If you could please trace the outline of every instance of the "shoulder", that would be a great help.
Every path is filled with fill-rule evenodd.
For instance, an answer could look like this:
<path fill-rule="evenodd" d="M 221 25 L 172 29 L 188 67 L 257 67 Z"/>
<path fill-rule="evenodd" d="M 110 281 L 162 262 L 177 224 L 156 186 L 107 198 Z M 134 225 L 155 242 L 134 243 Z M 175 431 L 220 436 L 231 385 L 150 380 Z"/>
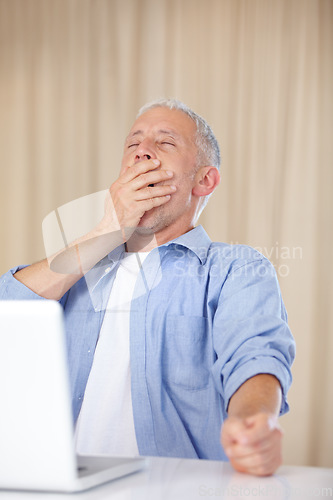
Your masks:
<path fill-rule="evenodd" d="M 230 244 L 213 242 L 210 246 L 207 256 L 206 267 L 207 271 L 211 278 L 216 278 L 216 280 L 223 284 L 229 283 L 233 283 L 233 286 L 244 286 L 255 283 L 261 284 L 268 283 L 276 287 L 277 283 L 277 277 L 275 269 L 272 263 L 260 252 L 256 249 L 250 246 L 237 244 Z"/>
<path fill-rule="evenodd" d="M 228 267 L 230 271 L 254 263 L 262 263 L 270 265 L 269 260 L 261 253 L 256 249 L 248 245 L 236 244 L 230 244 L 219 242 L 212 242 L 207 253 L 207 262 Z"/>

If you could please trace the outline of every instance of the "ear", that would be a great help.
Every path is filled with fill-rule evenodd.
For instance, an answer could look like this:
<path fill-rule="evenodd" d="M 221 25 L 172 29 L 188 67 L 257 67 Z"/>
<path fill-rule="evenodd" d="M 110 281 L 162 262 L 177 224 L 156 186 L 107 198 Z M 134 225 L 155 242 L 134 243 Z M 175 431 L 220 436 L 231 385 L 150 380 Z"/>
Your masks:
<path fill-rule="evenodd" d="M 194 180 L 194 186 L 192 189 L 192 194 L 196 196 L 206 196 L 212 193 L 218 185 L 220 181 L 220 174 L 217 168 L 212 166 L 207 166 L 205 167 L 201 167 L 196 174 Z"/>

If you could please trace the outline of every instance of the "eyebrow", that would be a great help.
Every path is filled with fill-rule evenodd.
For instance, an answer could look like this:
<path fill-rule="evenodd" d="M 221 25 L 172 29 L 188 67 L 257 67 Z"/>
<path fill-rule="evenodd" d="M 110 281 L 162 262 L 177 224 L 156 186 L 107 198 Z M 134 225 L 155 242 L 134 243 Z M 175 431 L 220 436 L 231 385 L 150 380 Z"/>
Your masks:
<path fill-rule="evenodd" d="M 169 135 L 171 136 L 178 139 L 181 139 L 181 136 L 175 131 L 171 129 L 161 129 L 156 132 L 159 134 Z M 135 136 L 142 134 L 143 134 L 143 130 L 136 130 L 136 131 L 130 134 L 126 139 L 127 142 L 129 140 Z"/>

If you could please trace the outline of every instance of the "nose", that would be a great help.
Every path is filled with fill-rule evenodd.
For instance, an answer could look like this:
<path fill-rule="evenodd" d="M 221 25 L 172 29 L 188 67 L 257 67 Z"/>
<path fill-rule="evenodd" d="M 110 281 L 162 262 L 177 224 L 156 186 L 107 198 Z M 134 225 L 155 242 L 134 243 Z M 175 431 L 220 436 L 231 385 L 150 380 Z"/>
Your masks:
<path fill-rule="evenodd" d="M 135 161 L 135 163 L 146 160 L 152 159 L 156 159 L 156 156 L 152 145 L 149 141 L 145 140 L 140 143 L 136 150 Z"/>
<path fill-rule="evenodd" d="M 138 154 L 135 156 L 135 160 L 140 160 L 149 159 L 147 160 L 151 159 L 151 156 L 149 154 L 139 155 Z"/>

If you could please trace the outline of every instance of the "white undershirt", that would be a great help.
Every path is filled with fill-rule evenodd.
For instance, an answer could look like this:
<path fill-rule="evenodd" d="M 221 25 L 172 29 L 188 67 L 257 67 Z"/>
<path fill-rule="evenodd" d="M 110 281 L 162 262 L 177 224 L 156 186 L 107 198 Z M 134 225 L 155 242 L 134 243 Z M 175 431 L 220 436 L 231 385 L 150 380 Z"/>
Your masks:
<path fill-rule="evenodd" d="M 138 253 L 127 253 L 120 263 L 110 295 L 108 303 L 95 352 L 93 363 L 86 387 L 85 395 L 75 431 L 76 448 L 77 454 L 88 455 L 133 456 L 139 455 L 134 428 L 131 393 L 130 355 L 129 342 L 129 326 L 130 306 L 134 288 L 141 264 L 148 254 L 147 252 Z"/>

